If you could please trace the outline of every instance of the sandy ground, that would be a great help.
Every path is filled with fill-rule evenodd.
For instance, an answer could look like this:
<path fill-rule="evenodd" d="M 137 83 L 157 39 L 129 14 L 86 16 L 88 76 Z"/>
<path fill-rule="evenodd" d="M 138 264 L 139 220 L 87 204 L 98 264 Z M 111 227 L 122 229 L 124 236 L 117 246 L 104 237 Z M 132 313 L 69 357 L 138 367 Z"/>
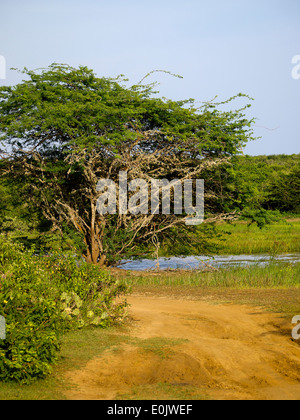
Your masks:
<path fill-rule="evenodd" d="M 213 304 L 209 302 L 163 297 L 131 295 L 128 299 L 132 320 L 129 334 L 131 338 L 146 339 L 157 338 L 178 340 L 178 344 L 172 346 L 169 355 L 162 357 L 154 352 L 143 352 L 139 347 L 132 344 L 124 344 L 117 351 L 107 350 L 102 357 L 90 360 L 84 368 L 76 371 L 68 372 L 67 377 L 76 386 L 67 392 L 67 399 L 114 400 L 119 394 L 130 393 L 133 387 L 162 383 L 196 387 L 211 399 L 218 400 L 245 400 L 300 400 L 300 346 L 291 340 L 291 336 L 286 333 L 292 330 L 292 324 L 288 325 L 280 315 L 263 312 L 261 309 L 243 305 L 223 304 Z"/>

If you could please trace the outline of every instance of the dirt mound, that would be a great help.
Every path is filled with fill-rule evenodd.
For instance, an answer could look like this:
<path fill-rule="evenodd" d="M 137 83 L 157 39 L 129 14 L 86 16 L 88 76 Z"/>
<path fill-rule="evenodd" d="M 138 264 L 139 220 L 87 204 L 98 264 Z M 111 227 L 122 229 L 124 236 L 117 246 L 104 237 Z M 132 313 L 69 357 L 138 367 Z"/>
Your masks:
<path fill-rule="evenodd" d="M 81 370 L 69 372 L 67 377 L 77 386 L 67 392 L 68 399 L 116 399 L 123 395 L 134 398 L 134 390 L 147 391 L 160 384 L 165 384 L 171 387 L 184 387 L 190 390 L 189 398 L 197 395 L 197 390 L 209 398 L 218 399 L 300 399 L 300 347 L 282 332 L 288 328 L 292 329 L 291 325 L 287 325 L 279 315 L 264 313 L 260 309 L 242 305 L 216 305 L 201 301 L 173 300 L 166 298 L 132 296 L 128 299 L 132 306 L 130 312 L 133 320 L 130 335 L 132 341 L 115 350 L 106 351 L 101 358 L 93 359 Z M 135 399 L 143 399 L 139 393 Z M 166 395 L 162 393 L 161 398 L 166 399 Z"/>

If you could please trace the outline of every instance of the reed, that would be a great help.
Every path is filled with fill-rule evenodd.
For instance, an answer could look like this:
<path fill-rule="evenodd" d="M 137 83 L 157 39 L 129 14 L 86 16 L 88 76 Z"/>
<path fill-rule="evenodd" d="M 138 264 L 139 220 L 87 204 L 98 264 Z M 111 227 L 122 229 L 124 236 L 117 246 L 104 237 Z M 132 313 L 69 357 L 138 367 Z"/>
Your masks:
<path fill-rule="evenodd" d="M 238 288 L 275 288 L 300 287 L 300 263 L 292 264 L 279 264 L 272 262 L 266 266 L 254 265 L 246 267 L 238 267 L 224 268 L 217 270 L 203 272 L 195 271 L 187 271 L 183 272 L 172 270 L 158 273 L 156 272 L 132 276 L 128 273 L 130 277 L 130 281 L 133 286 L 184 286 L 207 287 Z"/>

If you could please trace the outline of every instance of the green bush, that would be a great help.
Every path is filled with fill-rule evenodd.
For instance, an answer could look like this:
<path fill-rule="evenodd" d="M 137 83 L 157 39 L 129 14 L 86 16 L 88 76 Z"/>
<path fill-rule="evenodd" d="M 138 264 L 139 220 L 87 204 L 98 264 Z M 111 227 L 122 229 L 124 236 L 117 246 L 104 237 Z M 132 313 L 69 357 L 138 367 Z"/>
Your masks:
<path fill-rule="evenodd" d="M 53 363 L 57 360 L 61 335 L 68 330 L 91 325 L 106 327 L 125 316 L 126 301 L 115 305 L 114 300 L 118 295 L 126 293 L 127 287 L 125 283 L 115 281 L 105 272 L 101 271 L 95 266 L 82 262 L 78 263 L 76 256 L 64 256 L 57 254 L 46 256 L 35 255 L 34 250 L 28 252 L 20 245 L 15 244 L 0 235 L 0 314 L 6 319 L 6 340 L 0 340 L 0 381 L 15 380 L 27 382 L 33 379 L 45 376 L 51 372 Z"/>

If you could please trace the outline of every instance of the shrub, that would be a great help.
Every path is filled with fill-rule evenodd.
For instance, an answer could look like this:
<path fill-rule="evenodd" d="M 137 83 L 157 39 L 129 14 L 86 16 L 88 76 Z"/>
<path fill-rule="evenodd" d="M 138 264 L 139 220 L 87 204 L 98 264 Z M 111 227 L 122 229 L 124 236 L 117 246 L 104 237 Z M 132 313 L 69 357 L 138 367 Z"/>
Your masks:
<path fill-rule="evenodd" d="M 60 335 L 69 330 L 90 325 L 106 327 L 125 316 L 126 301 L 115 305 L 114 300 L 117 296 L 126 292 L 127 288 L 125 283 L 115 281 L 105 272 L 101 271 L 95 266 L 82 262 L 78 263 L 76 256 L 63 256 L 55 253 L 49 256 L 38 256 L 32 251 L 27 253 L 21 245 L 14 244 L 3 236 L 0 236 L 0 314 L 6 318 L 6 340 L 0 340 L 0 381 L 17 380 L 23 382 L 28 382 L 33 379 L 45 376 L 51 372 L 53 363 L 57 360 L 60 346 Z"/>

